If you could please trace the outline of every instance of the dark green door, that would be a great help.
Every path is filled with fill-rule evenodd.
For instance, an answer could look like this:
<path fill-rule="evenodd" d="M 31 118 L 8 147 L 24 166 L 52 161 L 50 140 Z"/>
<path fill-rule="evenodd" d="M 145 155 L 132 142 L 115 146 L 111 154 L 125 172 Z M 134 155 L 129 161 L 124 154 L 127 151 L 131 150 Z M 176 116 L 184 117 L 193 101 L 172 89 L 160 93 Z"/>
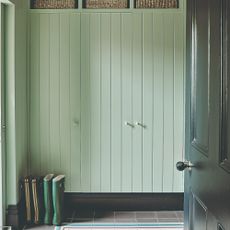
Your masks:
<path fill-rule="evenodd" d="M 229 92 L 230 64 L 230 55 L 229 51 L 230 45 L 229 37 L 230 33 L 230 22 L 229 18 L 230 10 L 230 5 L 229 0 L 188 0 L 187 5 L 188 9 L 187 13 L 187 52 L 186 113 L 186 160 L 191 162 L 194 167 L 185 169 L 185 230 L 230 230 L 230 224 L 230 138 L 229 134 L 230 130 L 230 96 Z"/>

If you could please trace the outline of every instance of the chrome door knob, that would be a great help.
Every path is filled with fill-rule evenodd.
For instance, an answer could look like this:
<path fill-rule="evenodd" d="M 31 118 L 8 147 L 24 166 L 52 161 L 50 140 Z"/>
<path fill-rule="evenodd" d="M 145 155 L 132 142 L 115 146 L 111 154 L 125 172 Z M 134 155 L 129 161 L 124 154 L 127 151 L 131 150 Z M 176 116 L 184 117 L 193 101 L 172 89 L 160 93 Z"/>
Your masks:
<path fill-rule="evenodd" d="M 184 171 L 186 169 L 190 169 L 190 171 L 193 166 L 193 164 L 189 161 L 180 162 L 182 161 L 178 162 L 177 161 L 176 167 L 178 171 Z"/>
<path fill-rule="evenodd" d="M 127 126 L 129 126 L 133 128 L 136 127 L 131 123 L 126 121 L 125 124 Z"/>
<path fill-rule="evenodd" d="M 139 122 L 135 122 L 135 125 L 138 126 L 143 127 L 141 128 L 145 128 L 147 127 L 143 124 Z"/>

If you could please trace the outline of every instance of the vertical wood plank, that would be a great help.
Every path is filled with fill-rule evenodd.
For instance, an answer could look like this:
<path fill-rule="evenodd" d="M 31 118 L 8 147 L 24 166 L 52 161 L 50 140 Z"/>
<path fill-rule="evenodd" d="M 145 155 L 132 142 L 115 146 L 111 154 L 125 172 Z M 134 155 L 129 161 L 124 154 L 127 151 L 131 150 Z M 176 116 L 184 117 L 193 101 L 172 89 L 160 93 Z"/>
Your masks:
<path fill-rule="evenodd" d="M 31 75 L 30 84 L 30 148 L 29 152 L 30 156 L 29 155 L 30 163 L 30 173 L 39 174 L 41 173 L 41 169 L 40 146 L 40 14 L 31 14 L 30 17 L 30 77 Z"/>
<path fill-rule="evenodd" d="M 133 128 L 129 126 L 125 125 L 125 122 L 133 123 L 132 108 L 132 27 L 133 27 L 131 14 L 122 14 L 122 34 L 121 32 L 122 40 L 122 97 L 122 125 L 123 129 L 122 142 L 122 192 L 130 192 L 132 189 L 132 136 Z"/>
<path fill-rule="evenodd" d="M 184 131 L 184 62 L 181 60 L 184 60 L 184 46 L 185 42 L 184 23 L 182 23 L 184 20 L 184 14 L 174 15 L 174 77 L 174 134 L 174 166 L 176 165 L 176 162 L 180 161 L 184 158 L 183 153 Z M 183 191 L 183 173 L 180 172 L 174 167 L 173 190 L 175 192 L 179 192 Z"/>
<path fill-rule="evenodd" d="M 50 151 L 49 147 L 50 141 L 50 128 L 49 130 L 50 124 L 49 109 L 50 103 L 49 105 L 50 97 L 49 99 L 50 85 L 50 52 L 49 45 L 50 47 L 49 24 L 49 15 L 47 14 L 43 14 L 41 15 L 40 16 L 40 139 L 41 161 L 41 169 L 44 174 L 48 173 L 48 168 L 50 160 Z"/>
<path fill-rule="evenodd" d="M 174 137 L 173 133 L 174 125 L 174 94 L 174 48 L 174 20 L 173 15 L 169 14 L 171 15 L 164 16 L 164 56 L 164 144 L 163 167 L 163 191 L 168 192 L 172 191 L 173 187 L 172 182 L 173 184 L 174 161 L 173 156 L 174 152 Z"/>
<path fill-rule="evenodd" d="M 111 154 L 111 136 L 110 131 L 111 125 L 110 127 L 111 121 L 111 107 L 110 103 L 111 97 L 110 98 L 111 88 L 111 58 L 110 60 L 111 54 L 110 50 L 111 38 L 111 31 L 110 27 L 111 23 L 111 18 L 110 14 L 102 14 L 101 17 L 101 75 L 101 192 L 110 192 L 111 186 L 111 175 L 110 171 L 111 165 L 111 160 L 110 156 Z"/>
<path fill-rule="evenodd" d="M 121 21 L 120 14 L 111 14 L 111 142 L 111 184 L 111 190 L 114 192 L 119 192 L 121 189 L 121 154 L 122 156 L 121 144 L 122 132 L 121 127 L 122 123 L 121 118 L 121 100 L 122 96 L 121 89 L 121 77 L 122 79 L 121 72 Z"/>
<path fill-rule="evenodd" d="M 70 137 L 70 26 L 69 15 L 64 14 L 60 14 L 60 127 L 61 131 L 60 136 L 61 138 L 60 143 L 61 153 L 61 157 L 60 161 L 61 161 L 60 173 L 63 173 L 67 175 L 66 180 L 66 191 L 70 191 L 70 177 L 69 179 L 70 172 L 70 142 L 71 138 Z"/>
<path fill-rule="evenodd" d="M 142 36 L 143 22 L 142 13 L 133 13 L 133 24 L 136 26 L 133 26 L 133 114 L 134 122 L 138 122 L 143 124 L 142 113 L 142 90 L 143 64 L 142 66 L 143 58 L 143 43 Z M 142 181 L 143 183 L 143 157 L 142 148 L 143 128 L 137 124 L 133 132 L 133 168 L 132 172 L 133 176 L 132 181 L 133 185 L 133 192 L 142 192 L 143 186 Z"/>
<path fill-rule="evenodd" d="M 90 87 L 90 77 L 89 73 L 90 63 L 90 56 L 89 51 L 90 49 L 89 44 L 90 46 L 89 39 L 91 34 L 89 29 L 90 23 L 90 14 L 82 14 L 81 17 L 81 77 L 82 75 L 81 82 L 81 183 L 82 191 L 90 191 L 91 177 L 90 179 L 91 171 L 91 167 L 90 150 L 91 152 L 90 145 L 90 127 L 91 123 L 90 118 L 90 104 L 91 104 L 90 100 L 91 96 Z"/>
<path fill-rule="evenodd" d="M 101 183 L 100 179 L 101 171 L 101 165 L 100 161 L 101 155 L 101 141 L 100 137 L 101 133 L 100 127 L 101 127 L 100 109 L 101 103 L 101 57 L 100 52 L 101 54 L 101 50 L 100 43 L 101 45 L 100 36 L 100 14 L 92 14 L 90 18 L 90 32 L 93 36 L 90 37 L 90 81 L 91 103 L 91 189 L 96 192 L 100 192 Z"/>
<path fill-rule="evenodd" d="M 60 168 L 61 164 L 60 159 L 61 155 L 60 146 L 60 131 L 61 133 L 60 126 L 60 18 L 59 14 L 51 14 L 50 17 L 50 74 L 50 129 L 50 146 L 51 162 L 49 163 L 50 171 L 54 173 L 59 173 Z"/>
<path fill-rule="evenodd" d="M 154 64 L 153 57 L 153 48 L 154 44 L 153 35 L 153 13 L 145 13 L 143 20 L 143 122 L 145 125 L 143 136 L 143 191 L 148 192 L 152 192 L 153 182 L 153 158 L 152 160 L 153 152 L 152 138 L 153 124 L 153 68 Z"/>
<path fill-rule="evenodd" d="M 80 29 L 81 23 L 80 14 L 71 14 L 70 17 L 70 113 L 71 111 L 70 117 L 71 139 L 71 144 L 70 167 L 71 171 L 70 178 L 71 191 L 81 191 L 81 160 L 80 143 L 80 139 L 81 131 L 80 133 L 81 125 L 81 118 L 80 114 L 81 108 L 80 99 L 81 95 L 80 84 L 81 83 L 80 76 L 81 63 L 80 48 Z"/>
<path fill-rule="evenodd" d="M 154 102 L 154 113 L 153 115 L 154 119 L 153 126 L 154 127 L 153 134 L 153 154 L 154 152 L 153 159 L 153 191 L 158 192 L 163 192 L 163 162 L 164 144 L 163 139 L 164 135 L 163 130 L 164 125 L 163 122 L 164 113 L 163 102 L 164 95 L 163 90 L 164 64 L 163 66 L 164 61 L 163 50 L 164 50 L 163 43 L 163 18 L 161 14 L 154 14 L 153 29 L 154 51 L 154 96 L 153 94 Z"/>

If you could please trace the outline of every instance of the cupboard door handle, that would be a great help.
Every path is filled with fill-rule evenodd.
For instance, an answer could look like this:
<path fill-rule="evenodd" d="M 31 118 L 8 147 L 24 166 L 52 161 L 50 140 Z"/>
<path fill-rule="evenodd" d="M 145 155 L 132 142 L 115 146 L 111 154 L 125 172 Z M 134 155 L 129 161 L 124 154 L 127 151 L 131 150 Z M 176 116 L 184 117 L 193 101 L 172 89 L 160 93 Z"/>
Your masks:
<path fill-rule="evenodd" d="M 141 128 L 145 128 L 147 127 L 143 124 L 139 122 L 134 123 L 138 126 L 143 127 Z"/>
<path fill-rule="evenodd" d="M 134 128 L 134 125 L 131 123 L 126 121 L 125 124 L 126 125 L 131 127 Z"/>

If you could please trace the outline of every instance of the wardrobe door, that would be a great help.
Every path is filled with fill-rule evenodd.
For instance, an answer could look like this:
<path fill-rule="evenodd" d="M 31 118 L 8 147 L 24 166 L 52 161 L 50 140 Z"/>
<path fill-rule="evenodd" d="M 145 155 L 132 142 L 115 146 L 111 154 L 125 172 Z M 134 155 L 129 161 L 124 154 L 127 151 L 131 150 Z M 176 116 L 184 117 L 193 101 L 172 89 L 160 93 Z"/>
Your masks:
<path fill-rule="evenodd" d="M 54 13 L 50 14 L 48 13 L 32 12 L 29 16 L 30 27 L 29 28 L 29 79 L 30 99 L 29 103 L 30 123 L 29 160 L 30 169 L 29 170 L 30 174 L 40 175 L 44 175 L 52 172 L 58 174 L 62 173 L 66 175 L 66 191 L 80 191 L 80 157 L 80 111 L 81 110 L 80 103 L 80 14 Z"/>
<path fill-rule="evenodd" d="M 132 21 L 129 13 L 93 13 L 84 13 L 81 17 L 81 109 L 82 124 L 81 141 L 81 164 L 82 190 L 86 192 L 111 192 L 131 191 L 131 136 L 132 128 L 125 125 L 125 120 L 131 121 L 131 89 L 131 61 L 132 53 L 130 41 L 132 37 Z"/>
<path fill-rule="evenodd" d="M 81 92 L 82 116 L 81 151 L 81 170 L 82 190 L 85 192 L 101 192 L 101 126 L 102 122 L 101 117 L 101 89 L 102 91 L 101 69 L 101 17 L 99 13 L 89 14 L 86 13 L 81 16 L 81 65 Z"/>
<path fill-rule="evenodd" d="M 164 13 L 160 14 L 154 13 L 144 13 L 142 17 L 142 37 L 143 50 L 142 57 L 142 98 L 143 104 L 141 109 L 142 113 L 143 132 L 141 137 L 143 141 L 142 146 L 143 191 L 148 192 L 183 192 L 183 175 L 178 173 L 175 168 L 176 161 L 183 157 L 183 147 L 184 111 L 184 93 L 183 95 L 184 87 L 184 60 L 184 33 L 183 14 Z M 135 101 L 139 101 L 136 97 Z"/>

